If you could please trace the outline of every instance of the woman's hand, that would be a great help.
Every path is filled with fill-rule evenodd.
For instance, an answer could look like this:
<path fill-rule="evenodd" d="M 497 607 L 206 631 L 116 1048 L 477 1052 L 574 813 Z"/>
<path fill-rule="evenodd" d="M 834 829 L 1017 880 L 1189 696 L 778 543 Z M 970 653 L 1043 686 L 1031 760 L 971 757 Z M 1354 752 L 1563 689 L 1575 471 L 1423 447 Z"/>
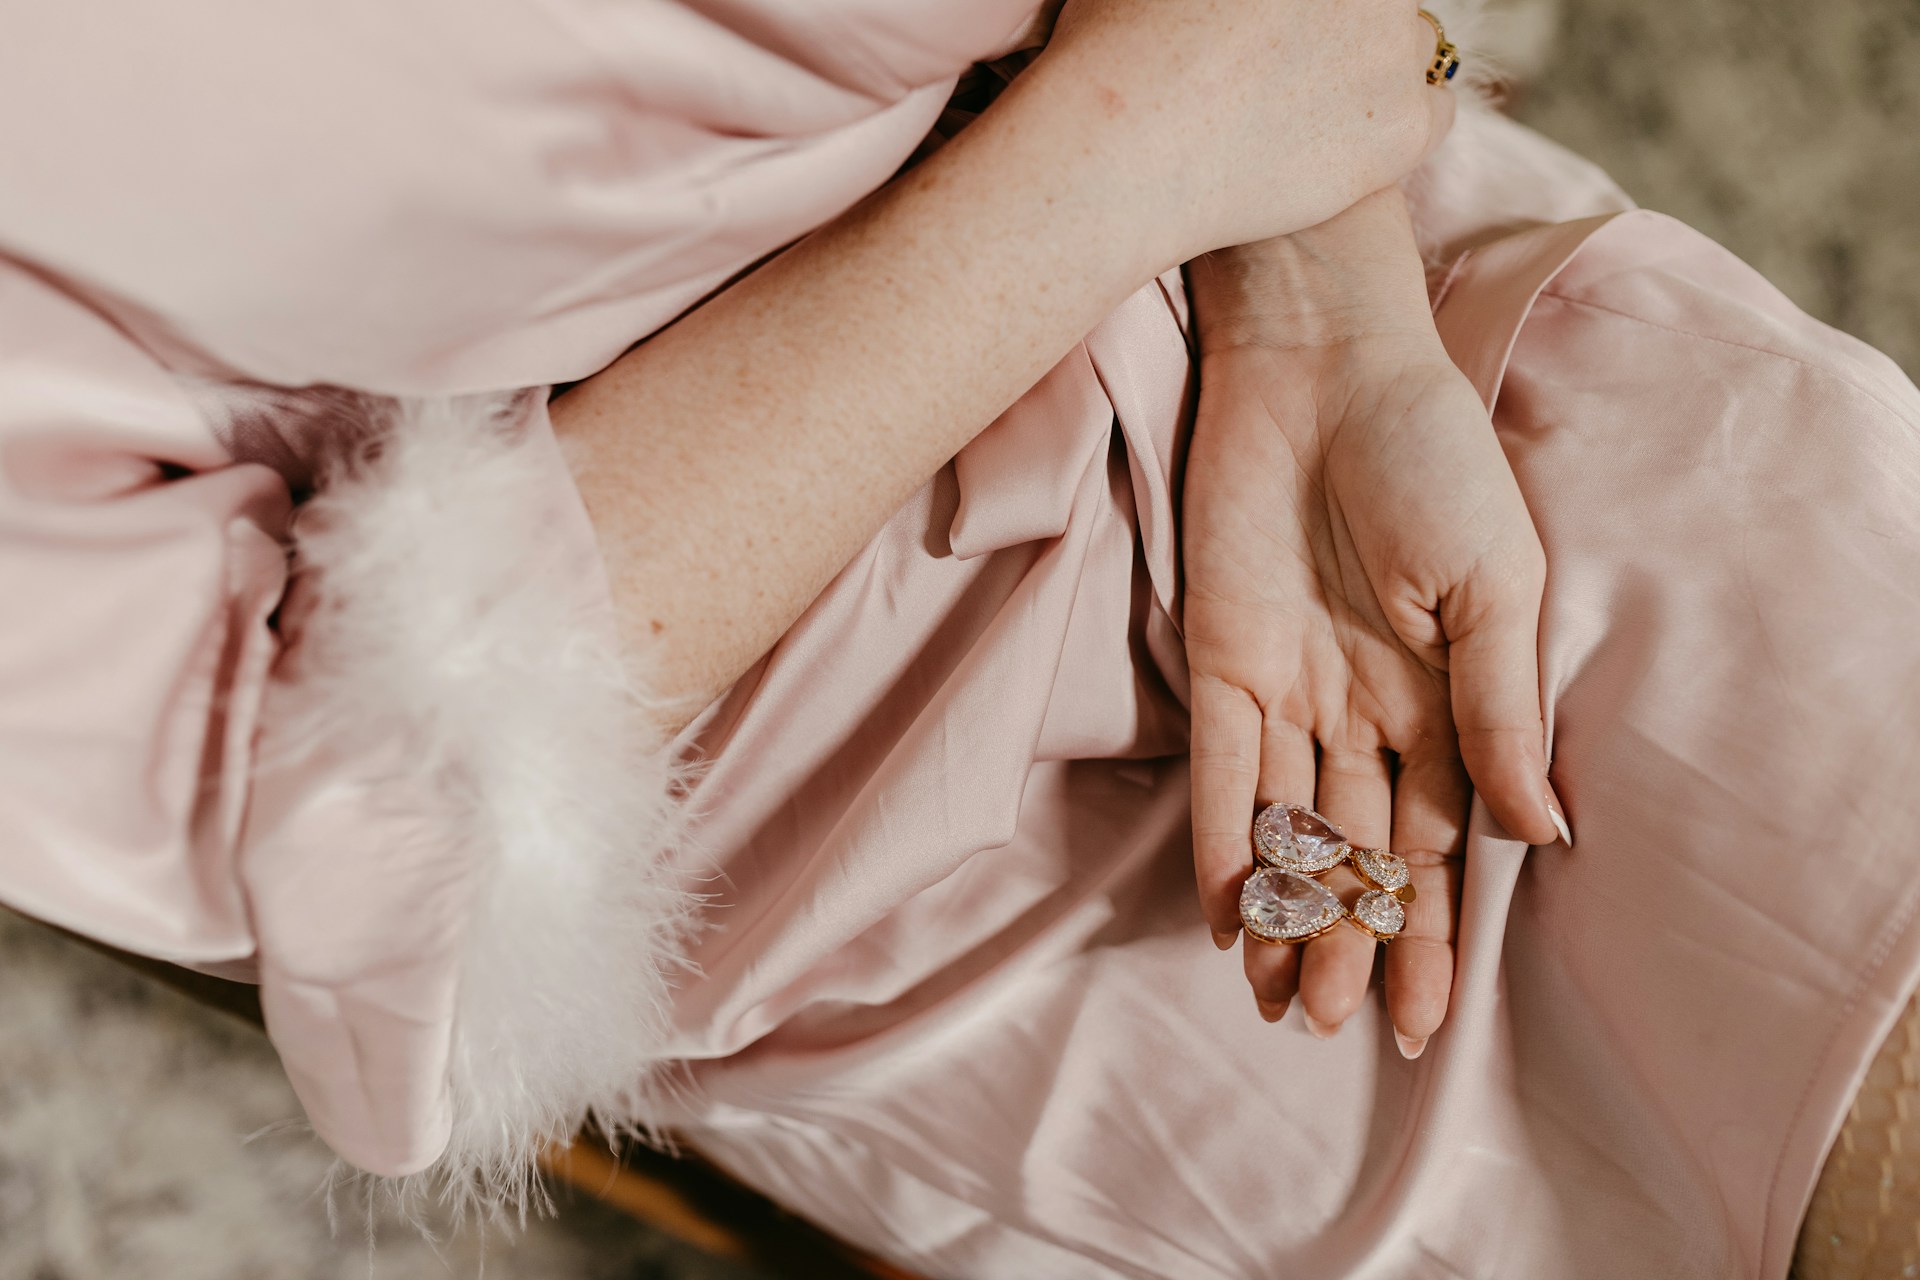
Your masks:
<path fill-rule="evenodd" d="M 1060 114 L 1085 121 L 1088 147 L 1104 157 L 1132 216 L 1176 234 L 1167 266 L 1224 245 L 1241 244 L 1313 226 L 1402 177 L 1444 136 L 1453 119 L 1453 96 L 1425 81 L 1435 33 L 1406 0 L 1068 0 L 1043 56 L 1025 76 L 1071 97 L 1076 105 Z"/>
<path fill-rule="evenodd" d="M 1201 396 L 1184 491 L 1185 634 L 1192 678 L 1195 857 L 1204 913 L 1224 946 L 1238 929 L 1237 893 L 1252 864 L 1250 823 L 1258 805 L 1281 799 L 1316 807 L 1361 845 L 1392 848 L 1409 861 L 1418 895 L 1386 957 L 1387 1005 L 1404 1053 L 1414 1057 L 1445 1016 L 1452 980 L 1452 942 L 1470 777 L 1496 818 L 1518 837 L 1548 844 L 1558 831 L 1546 777 L 1535 646 L 1545 557 L 1478 394 L 1450 362 L 1433 326 L 1404 202 L 1391 188 L 1306 235 L 1213 257 L 1189 267 L 1202 353 Z M 1372 971 L 1374 940 L 1344 926 L 1299 947 L 1246 942 L 1245 967 L 1264 1016 L 1276 1021 L 1297 991 L 1314 1030 L 1327 1035 L 1359 1006 Z M 1342 866 L 1326 881 L 1350 904 L 1360 883 Z"/>

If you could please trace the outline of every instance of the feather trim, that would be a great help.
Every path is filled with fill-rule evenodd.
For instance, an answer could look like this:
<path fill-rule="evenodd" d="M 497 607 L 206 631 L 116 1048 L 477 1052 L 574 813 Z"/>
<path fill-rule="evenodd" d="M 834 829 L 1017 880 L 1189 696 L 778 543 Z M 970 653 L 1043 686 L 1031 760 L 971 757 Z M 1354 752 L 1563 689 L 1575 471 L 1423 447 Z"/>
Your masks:
<path fill-rule="evenodd" d="M 400 402 L 367 398 L 369 429 L 345 461 L 326 466 L 297 523 L 295 551 L 302 593 L 292 605 L 298 706 L 313 709 L 281 736 L 293 752 L 348 759 L 364 743 L 380 758 L 404 760 L 404 775 L 380 780 L 427 811 L 473 867 L 447 1065 L 451 1131 L 440 1159 L 401 1188 L 525 1212 L 538 1154 L 595 1120 L 610 1134 L 630 1129 L 660 1082 L 671 986 L 682 969 L 695 901 L 668 856 L 684 836 L 680 779 L 668 745 L 651 726 L 642 684 L 622 654 L 590 527 L 544 420 L 544 401 L 525 395 Z"/>

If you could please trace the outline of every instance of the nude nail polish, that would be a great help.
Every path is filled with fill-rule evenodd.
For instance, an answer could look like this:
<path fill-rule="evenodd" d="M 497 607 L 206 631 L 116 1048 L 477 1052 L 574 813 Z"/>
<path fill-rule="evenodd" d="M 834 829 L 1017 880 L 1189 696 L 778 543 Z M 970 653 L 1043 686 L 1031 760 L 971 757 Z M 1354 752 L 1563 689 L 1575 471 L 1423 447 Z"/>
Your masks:
<path fill-rule="evenodd" d="M 1218 931 L 1212 931 L 1212 939 L 1215 946 L 1222 951 L 1231 950 L 1238 938 L 1238 934 L 1234 932 Z"/>
<path fill-rule="evenodd" d="M 1256 998 L 1256 1003 L 1259 1013 L 1263 1020 L 1269 1023 L 1276 1023 L 1282 1020 L 1291 1002 L 1272 1003 Z"/>
<path fill-rule="evenodd" d="M 1317 1038 L 1324 1040 L 1332 1038 L 1339 1029 L 1337 1024 L 1327 1024 L 1319 1022 L 1310 1015 L 1303 1012 L 1303 1018 L 1307 1030 Z"/>
<path fill-rule="evenodd" d="M 1396 1028 L 1394 1035 L 1397 1046 L 1403 1058 L 1410 1061 L 1419 1058 L 1423 1052 L 1428 1042 L 1428 1038 L 1413 1039 L 1401 1034 Z"/>

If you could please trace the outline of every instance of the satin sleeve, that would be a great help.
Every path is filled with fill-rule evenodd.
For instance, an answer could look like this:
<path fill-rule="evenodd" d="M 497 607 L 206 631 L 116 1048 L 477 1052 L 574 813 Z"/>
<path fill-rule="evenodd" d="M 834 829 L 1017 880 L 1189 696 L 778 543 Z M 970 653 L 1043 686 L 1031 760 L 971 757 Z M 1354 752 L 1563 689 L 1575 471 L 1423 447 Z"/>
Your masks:
<path fill-rule="evenodd" d="M 0 259 L 0 727 L 0 900 L 23 913 L 129 951 L 215 970 L 250 958 L 256 946 L 235 868 L 256 724 L 277 645 L 270 621 L 288 579 L 284 539 L 292 500 L 283 478 L 268 466 L 235 463 L 175 379 L 87 305 L 33 273 Z"/>
<path fill-rule="evenodd" d="M 457 1194 L 520 1205 L 534 1156 L 594 1114 L 629 1114 L 660 1062 L 666 1006 L 694 901 L 670 858 L 681 823 L 673 752 L 644 714 L 643 665 L 620 649 L 597 545 L 537 389 L 497 396 L 411 401 L 203 385 L 179 378 L 77 295 L 0 258 L 0 903 L 126 951 L 259 982 L 267 1030 L 315 1131 L 346 1161 L 382 1176 L 428 1175 Z M 255 398 L 287 457 L 317 462 L 310 487 L 298 466 L 263 465 L 233 409 Z"/>

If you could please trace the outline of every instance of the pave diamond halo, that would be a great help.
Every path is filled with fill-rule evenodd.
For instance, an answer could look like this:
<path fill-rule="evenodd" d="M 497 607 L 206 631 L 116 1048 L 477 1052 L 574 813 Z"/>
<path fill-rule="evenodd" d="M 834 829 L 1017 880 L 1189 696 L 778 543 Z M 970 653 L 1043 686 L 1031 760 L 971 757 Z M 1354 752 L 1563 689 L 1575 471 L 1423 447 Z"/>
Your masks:
<path fill-rule="evenodd" d="M 1242 887 L 1239 910 L 1242 922 L 1251 938 L 1268 943 L 1296 943 L 1320 935 L 1337 925 L 1347 914 L 1339 899 L 1321 883 L 1277 866 L 1255 870 Z"/>
<path fill-rule="evenodd" d="M 1413 901 L 1415 896 L 1408 865 L 1399 855 L 1382 850 L 1355 847 L 1350 850 L 1349 860 L 1354 869 L 1370 888 L 1385 891 L 1404 903 Z"/>
<path fill-rule="evenodd" d="M 1257 857 L 1268 866 L 1308 876 L 1322 874 L 1337 865 L 1348 856 L 1349 848 L 1344 834 L 1323 816 L 1310 809 L 1284 802 L 1267 805 L 1256 817 L 1253 826 L 1253 838 Z"/>
<path fill-rule="evenodd" d="M 1404 908 L 1399 900 L 1390 893 L 1377 889 L 1364 892 L 1351 909 L 1351 920 L 1363 931 L 1382 941 L 1391 941 L 1404 928 L 1406 920 Z"/>

